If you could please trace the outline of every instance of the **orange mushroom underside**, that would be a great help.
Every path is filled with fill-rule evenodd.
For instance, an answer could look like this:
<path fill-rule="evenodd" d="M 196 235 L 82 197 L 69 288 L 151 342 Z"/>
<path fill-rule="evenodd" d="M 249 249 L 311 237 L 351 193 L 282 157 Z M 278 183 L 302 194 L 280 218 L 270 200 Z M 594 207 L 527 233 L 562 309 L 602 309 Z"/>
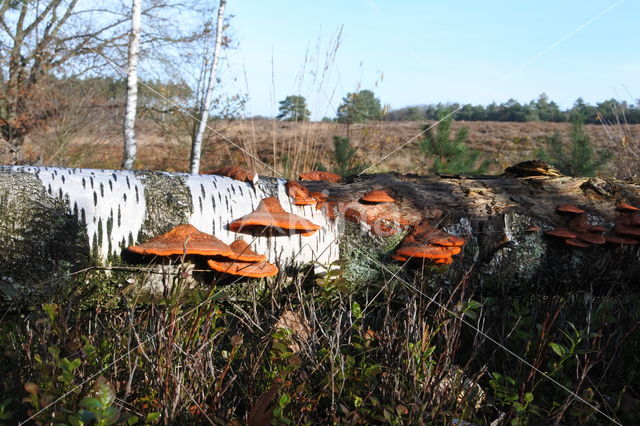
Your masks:
<path fill-rule="evenodd" d="M 275 275 L 278 273 L 278 269 L 276 265 L 264 261 L 260 262 L 249 262 L 235 261 L 215 260 L 211 259 L 207 261 L 208 266 L 213 270 L 224 273 L 233 275 L 257 278 L 270 277 Z"/>

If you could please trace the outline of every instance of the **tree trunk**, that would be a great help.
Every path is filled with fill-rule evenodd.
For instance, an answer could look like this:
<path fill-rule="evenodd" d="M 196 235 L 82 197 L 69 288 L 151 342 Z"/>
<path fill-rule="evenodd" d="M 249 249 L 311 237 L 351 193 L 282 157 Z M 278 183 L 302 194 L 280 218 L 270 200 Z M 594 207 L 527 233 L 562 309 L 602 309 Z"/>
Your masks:
<path fill-rule="evenodd" d="M 192 148 L 190 164 L 190 171 L 195 174 L 199 173 L 200 162 L 202 143 L 207 125 L 208 121 L 209 111 L 213 94 L 213 90 L 216 82 L 216 73 L 218 61 L 222 40 L 224 11 L 226 6 L 226 0 L 220 0 L 217 18 L 215 43 L 213 53 L 213 59 L 211 63 L 211 67 L 209 73 L 209 78 L 204 98 L 201 106 L 201 110 L 199 119 L 192 143 Z"/>
<path fill-rule="evenodd" d="M 139 56 L 139 45 L 141 26 L 141 6 L 142 0 L 133 0 L 132 9 L 131 30 L 128 48 L 127 87 L 127 93 L 124 120 L 123 128 L 124 136 L 124 153 L 122 165 L 123 169 L 132 169 L 136 158 L 137 146 L 135 132 L 135 121 L 137 108 L 138 88 L 138 79 L 137 68 Z"/>
<path fill-rule="evenodd" d="M 228 223 L 253 211 L 262 198 L 277 196 L 285 209 L 320 225 L 322 229 L 310 236 L 299 235 L 282 236 L 242 235 L 258 253 L 264 253 L 284 271 L 287 265 L 313 263 L 326 266 L 340 258 L 349 265 L 353 279 L 369 279 L 375 274 L 398 270 L 400 266 L 388 257 L 410 228 L 425 219 L 434 227 L 465 238 L 464 250 L 444 273 L 446 280 L 455 279 L 472 269 L 482 282 L 498 281 L 517 290 L 518 286 L 533 285 L 549 288 L 578 289 L 591 286 L 607 288 L 613 283 L 635 285 L 640 281 L 639 245 L 607 244 L 578 248 L 565 245 L 562 240 L 545 235 L 544 230 L 567 226 L 568 217 L 555 211 L 558 205 L 573 204 L 587 211 L 590 223 L 611 229 L 622 215 L 615 207 L 623 201 L 640 207 L 640 184 L 609 179 L 537 176 L 528 178 L 437 176 L 424 176 L 388 174 L 361 176 L 343 183 L 303 182 L 310 191 L 323 193 L 328 199 L 323 208 L 292 205 L 282 179 L 262 177 L 254 184 L 221 176 L 155 172 L 68 169 L 44 167 L 1 167 L 0 172 L 0 243 L 3 248 L 3 261 L 0 265 L 0 290 L 14 295 L 26 289 L 44 288 L 41 284 L 68 273 L 100 265 L 120 265 L 141 262 L 126 256 L 126 246 L 147 240 L 179 224 L 188 223 L 229 243 L 239 236 L 227 229 Z M 396 201 L 383 207 L 366 205 L 358 201 L 368 190 L 386 188 Z M 370 212 L 383 212 L 372 220 Z M 541 227 L 539 231 L 528 229 L 531 225 Z"/>

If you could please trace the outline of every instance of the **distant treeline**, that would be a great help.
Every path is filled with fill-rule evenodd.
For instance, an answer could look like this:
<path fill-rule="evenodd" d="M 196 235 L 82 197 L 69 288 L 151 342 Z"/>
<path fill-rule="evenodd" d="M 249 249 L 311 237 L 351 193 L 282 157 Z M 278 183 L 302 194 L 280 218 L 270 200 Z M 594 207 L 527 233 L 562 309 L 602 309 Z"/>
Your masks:
<path fill-rule="evenodd" d="M 515 122 L 537 121 L 558 122 L 572 121 L 572 118 L 578 116 L 586 123 L 614 123 L 618 121 L 622 123 L 636 124 L 640 123 L 640 99 L 634 104 L 611 99 L 592 105 L 579 98 L 574 103 L 571 108 L 563 110 L 543 93 L 535 100 L 522 104 L 512 99 L 500 104 L 492 103 L 487 106 L 455 103 L 447 104 L 440 103 L 436 104 L 411 106 L 388 111 L 385 115 L 385 119 L 391 121 L 408 121 L 435 120 L 452 111 L 457 110 L 454 116 L 455 120 L 474 121 L 492 121 Z"/>

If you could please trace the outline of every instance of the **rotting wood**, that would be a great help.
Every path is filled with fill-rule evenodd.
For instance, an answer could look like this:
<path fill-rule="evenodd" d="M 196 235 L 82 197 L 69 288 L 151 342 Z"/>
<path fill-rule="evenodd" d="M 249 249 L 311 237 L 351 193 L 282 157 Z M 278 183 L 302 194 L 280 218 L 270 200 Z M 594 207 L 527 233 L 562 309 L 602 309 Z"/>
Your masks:
<path fill-rule="evenodd" d="M 229 244 L 238 236 L 227 228 L 228 223 L 254 210 L 262 199 L 272 196 L 279 198 L 285 209 L 320 225 L 321 229 L 313 235 L 257 236 L 251 242 L 252 248 L 280 265 L 314 263 L 327 265 L 343 256 L 349 257 L 358 250 L 373 252 L 376 245 L 383 246 L 426 218 L 434 227 L 467 239 L 463 253 L 455 258 L 449 274 L 473 266 L 480 277 L 506 279 L 513 284 L 580 285 L 634 284 L 640 281 L 639 245 L 605 244 L 598 247 L 578 248 L 569 247 L 544 234 L 545 230 L 566 226 L 568 220 L 556 211 L 558 205 L 572 204 L 588 212 L 588 222 L 611 230 L 620 214 L 615 207 L 623 202 L 640 207 L 640 184 L 609 179 L 538 176 L 520 178 L 503 176 L 420 176 L 389 173 L 348 178 L 340 183 L 305 181 L 300 183 L 320 200 L 317 205 L 295 206 L 287 195 L 284 180 L 260 177 L 254 184 L 220 176 L 154 172 L 68 169 L 43 167 L 1 167 L 0 172 L 0 242 L 4 246 L 0 275 L 5 294 L 15 293 L 15 287 L 28 288 L 53 276 L 94 265 L 118 265 L 127 262 L 122 252 L 126 246 L 147 240 L 181 223 L 189 223 Z M 383 188 L 395 199 L 394 203 L 364 206 L 359 200 L 366 192 Z M 380 248 L 376 260 L 392 263 L 391 251 Z M 360 223 L 357 238 L 346 234 L 355 230 L 350 221 Z M 540 231 L 526 232 L 532 226 L 539 227 Z"/>

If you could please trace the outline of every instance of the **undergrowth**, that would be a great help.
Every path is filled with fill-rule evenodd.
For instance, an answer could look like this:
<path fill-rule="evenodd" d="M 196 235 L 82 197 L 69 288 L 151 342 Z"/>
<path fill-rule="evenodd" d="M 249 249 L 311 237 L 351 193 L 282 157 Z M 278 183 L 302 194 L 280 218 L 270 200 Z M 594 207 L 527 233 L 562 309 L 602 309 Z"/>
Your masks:
<path fill-rule="evenodd" d="M 542 295 L 534 289 L 522 289 L 520 294 L 501 295 L 501 283 L 474 283 L 471 272 L 446 286 L 439 277 L 444 269 L 380 269 L 377 278 L 360 283 L 350 280 L 345 265 L 336 265 L 325 277 L 315 277 L 308 270 L 255 287 L 252 282 L 199 286 L 186 285 L 189 269 L 179 268 L 175 275 L 166 277 L 163 297 L 140 299 L 141 287 L 147 279 L 144 275 L 132 286 L 114 295 L 110 307 L 96 305 L 91 308 L 58 297 L 45 304 L 2 315 L 0 338 L 0 422 L 14 423 L 32 417 L 39 424 L 254 424 L 383 423 L 398 424 L 470 422 L 486 424 L 499 419 L 502 424 L 537 424 L 544 423 L 599 424 L 610 421 L 595 409 L 622 422 L 637 423 L 638 326 L 640 322 L 637 295 L 621 292 Z"/>

